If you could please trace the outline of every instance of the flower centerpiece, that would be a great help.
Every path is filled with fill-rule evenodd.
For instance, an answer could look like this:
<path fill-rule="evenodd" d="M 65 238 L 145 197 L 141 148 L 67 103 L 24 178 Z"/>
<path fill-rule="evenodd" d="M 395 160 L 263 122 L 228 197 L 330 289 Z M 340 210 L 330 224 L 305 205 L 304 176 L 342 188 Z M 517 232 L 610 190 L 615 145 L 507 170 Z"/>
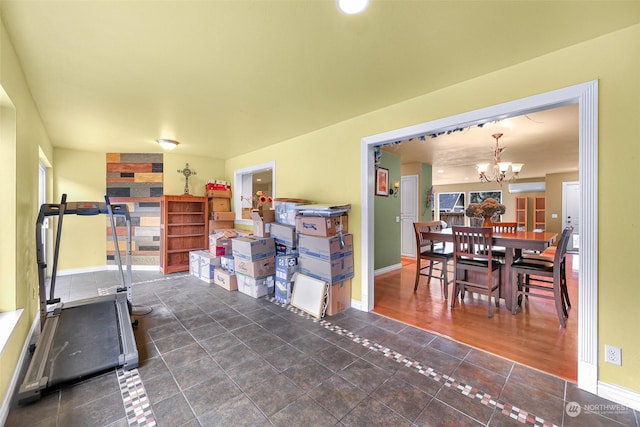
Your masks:
<path fill-rule="evenodd" d="M 260 190 L 250 197 L 241 196 L 241 201 L 247 201 L 250 203 L 253 210 L 262 211 L 265 205 L 273 203 L 273 199 L 270 195 L 269 197 L 264 191 Z"/>
<path fill-rule="evenodd" d="M 479 203 L 470 203 L 467 208 L 465 212 L 467 216 L 471 217 L 480 218 L 484 218 L 482 226 L 492 226 L 491 218 L 495 215 L 500 215 L 504 214 L 506 210 L 505 205 L 501 204 L 496 200 L 492 198 L 486 198 L 483 202 Z"/>

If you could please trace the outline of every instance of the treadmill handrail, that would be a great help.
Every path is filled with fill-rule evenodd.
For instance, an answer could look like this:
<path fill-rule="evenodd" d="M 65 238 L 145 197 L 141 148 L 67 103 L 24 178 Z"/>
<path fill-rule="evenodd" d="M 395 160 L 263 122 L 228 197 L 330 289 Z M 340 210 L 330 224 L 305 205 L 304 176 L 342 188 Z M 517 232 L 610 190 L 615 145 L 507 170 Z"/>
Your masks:
<path fill-rule="evenodd" d="M 57 270 L 62 228 L 62 219 L 66 215 L 90 216 L 104 214 L 112 217 L 117 216 L 124 217 L 127 229 L 127 283 L 124 282 L 125 278 L 122 269 L 122 264 L 119 254 L 119 248 L 117 242 L 117 234 L 115 228 L 115 224 L 111 219 L 112 231 L 116 244 L 115 248 L 118 252 L 117 260 L 120 270 L 121 286 L 126 287 L 128 299 L 131 303 L 131 261 L 130 257 L 131 239 L 131 225 L 130 216 L 127 204 L 110 204 L 108 196 L 105 196 L 105 202 L 67 202 L 67 195 L 63 193 L 60 204 L 42 204 L 38 216 L 36 224 L 36 250 L 40 298 L 40 326 L 42 331 L 45 321 L 48 301 L 54 301 Z M 44 259 L 44 243 L 42 239 L 42 229 L 44 225 L 44 217 L 58 216 L 59 218 L 55 241 L 53 263 L 50 286 L 49 299 L 46 298 L 46 259 Z"/>

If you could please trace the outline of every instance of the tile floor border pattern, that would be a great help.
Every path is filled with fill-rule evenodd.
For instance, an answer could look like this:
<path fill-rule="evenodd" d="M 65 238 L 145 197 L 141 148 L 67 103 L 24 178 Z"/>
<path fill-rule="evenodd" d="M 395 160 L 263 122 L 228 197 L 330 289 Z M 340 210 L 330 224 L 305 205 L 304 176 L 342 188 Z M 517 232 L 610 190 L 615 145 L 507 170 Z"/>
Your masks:
<path fill-rule="evenodd" d="M 378 353 L 389 359 L 402 364 L 406 367 L 415 369 L 419 373 L 438 382 L 444 381 L 443 385 L 452 389 L 472 399 L 478 400 L 482 404 L 488 407 L 498 408 L 502 414 L 523 424 L 538 427 L 560 427 L 555 424 L 513 405 L 495 398 L 470 385 L 458 381 L 454 378 L 425 365 L 387 347 L 371 341 L 326 320 L 316 318 L 303 311 L 291 305 L 277 301 L 274 297 L 266 297 L 269 301 L 292 312 L 315 322 L 332 332 L 348 338 L 352 341 Z"/>
<path fill-rule="evenodd" d="M 131 427 L 153 427 L 157 426 L 154 413 L 151 407 L 148 395 L 140 377 L 137 369 L 126 370 L 119 367 L 116 371 L 118 382 L 126 414 L 128 425 Z"/>

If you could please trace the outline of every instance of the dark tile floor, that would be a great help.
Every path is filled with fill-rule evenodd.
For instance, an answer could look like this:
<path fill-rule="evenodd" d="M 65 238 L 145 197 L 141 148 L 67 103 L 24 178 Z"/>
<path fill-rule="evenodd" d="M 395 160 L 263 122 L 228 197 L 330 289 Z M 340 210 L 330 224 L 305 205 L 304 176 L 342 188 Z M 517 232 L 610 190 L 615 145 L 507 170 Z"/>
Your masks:
<path fill-rule="evenodd" d="M 140 356 L 138 373 L 150 404 L 150 413 L 159 426 L 392 426 L 486 426 L 523 425 L 594 426 L 639 426 L 638 413 L 580 390 L 573 384 L 492 355 L 380 316 L 351 309 L 318 322 L 300 313 L 264 299 L 255 299 L 208 284 L 183 274 L 163 276 L 158 273 L 135 271 L 133 304 L 151 307 L 153 312 L 140 317 L 136 335 Z M 116 370 L 47 393 L 36 403 L 22 406 L 13 403 L 6 426 L 107 426 L 154 425 L 128 421 Z M 101 272 L 58 277 L 57 289 L 64 301 L 113 291 L 115 272 Z M 565 410 L 570 402 L 577 402 L 579 413 Z"/>

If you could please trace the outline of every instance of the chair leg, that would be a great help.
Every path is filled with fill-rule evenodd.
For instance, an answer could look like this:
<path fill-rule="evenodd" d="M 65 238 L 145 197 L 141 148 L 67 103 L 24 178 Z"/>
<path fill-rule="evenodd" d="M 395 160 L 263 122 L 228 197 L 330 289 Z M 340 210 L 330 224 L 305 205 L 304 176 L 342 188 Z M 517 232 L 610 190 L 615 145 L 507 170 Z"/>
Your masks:
<path fill-rule="evenodd" d="M 555 302 L 556 310 L 561 326 L 561 327 L 565 328 L 566 326 L 565 318 L 563 309 L 562 296 L 562 292 L 560 288 L 559 284 L 554 284 L 554 298 Z"/>
<path fill-rule="evenodd" d="M 568 308 L 571 308 L 571 305 L 568 293 L 567 285 L 566 272 L 566 265 L 563 261 L 563 263 L 561 266 L 561 286 L 564 296 L 565 301 Z"/>
<path fill-rule="evenodd" d="M 499 308 L 500 300 L 499 295 L 501 284 L 502 286 L 501 280 L 502 276 L 501 271 L 502 266 L 497 270 L 498 274 L 498 286 L 495 291 L 496 294 L 494 298 L 495 298 L 495 304 L 496 308 Z"/>
<path fill-rule="evenodd" d="M 490 272 L 488 278 L 488 291 L 487 295 L 488 299 L 488 318 L 492 318 L 493 314 L 491 308 L 491 302 L 493 294 L 492 288 L 493 282 L 493 272 Z"/>
<path fill-rule="evenodd" d="M 421 274 L 420 275 L 421 267 L 421 259 L 419 254 L 418 253 L 417 261 L 416 265 L 417 265 L 416 275 L 414 289 L 414 293 L 416 292 L 418 287 Z"/>
<path fill-rule="evenodd" d="M 522 302 L 522 274 L 520 273 L 516 273 L 516 282 L 515 284 L 516 288 L 514 292 L 513 291 L 512 308 L 512 314 L 516 314 L 518 306 L 520 306 Z"/>
<path fill-rule="evenodd" d="M 447 300 L 448 298 L 448 263 L 446 259 L 442 262 L 442 287 L 444 295 L 444 299 Z"/>
<path fill-rule="evenodd" d="M 453 275 L 454 273 L 453 282 L 453 288 L 451 302 L 450 307 L 452 310 L 455 306 L 456 300 L 458 299 L 458 295 L 460 292 L 460 285 L 459 285 L 457 280 L 458 276 L 458 272 L 454 264 L 454 270 Z"/>

